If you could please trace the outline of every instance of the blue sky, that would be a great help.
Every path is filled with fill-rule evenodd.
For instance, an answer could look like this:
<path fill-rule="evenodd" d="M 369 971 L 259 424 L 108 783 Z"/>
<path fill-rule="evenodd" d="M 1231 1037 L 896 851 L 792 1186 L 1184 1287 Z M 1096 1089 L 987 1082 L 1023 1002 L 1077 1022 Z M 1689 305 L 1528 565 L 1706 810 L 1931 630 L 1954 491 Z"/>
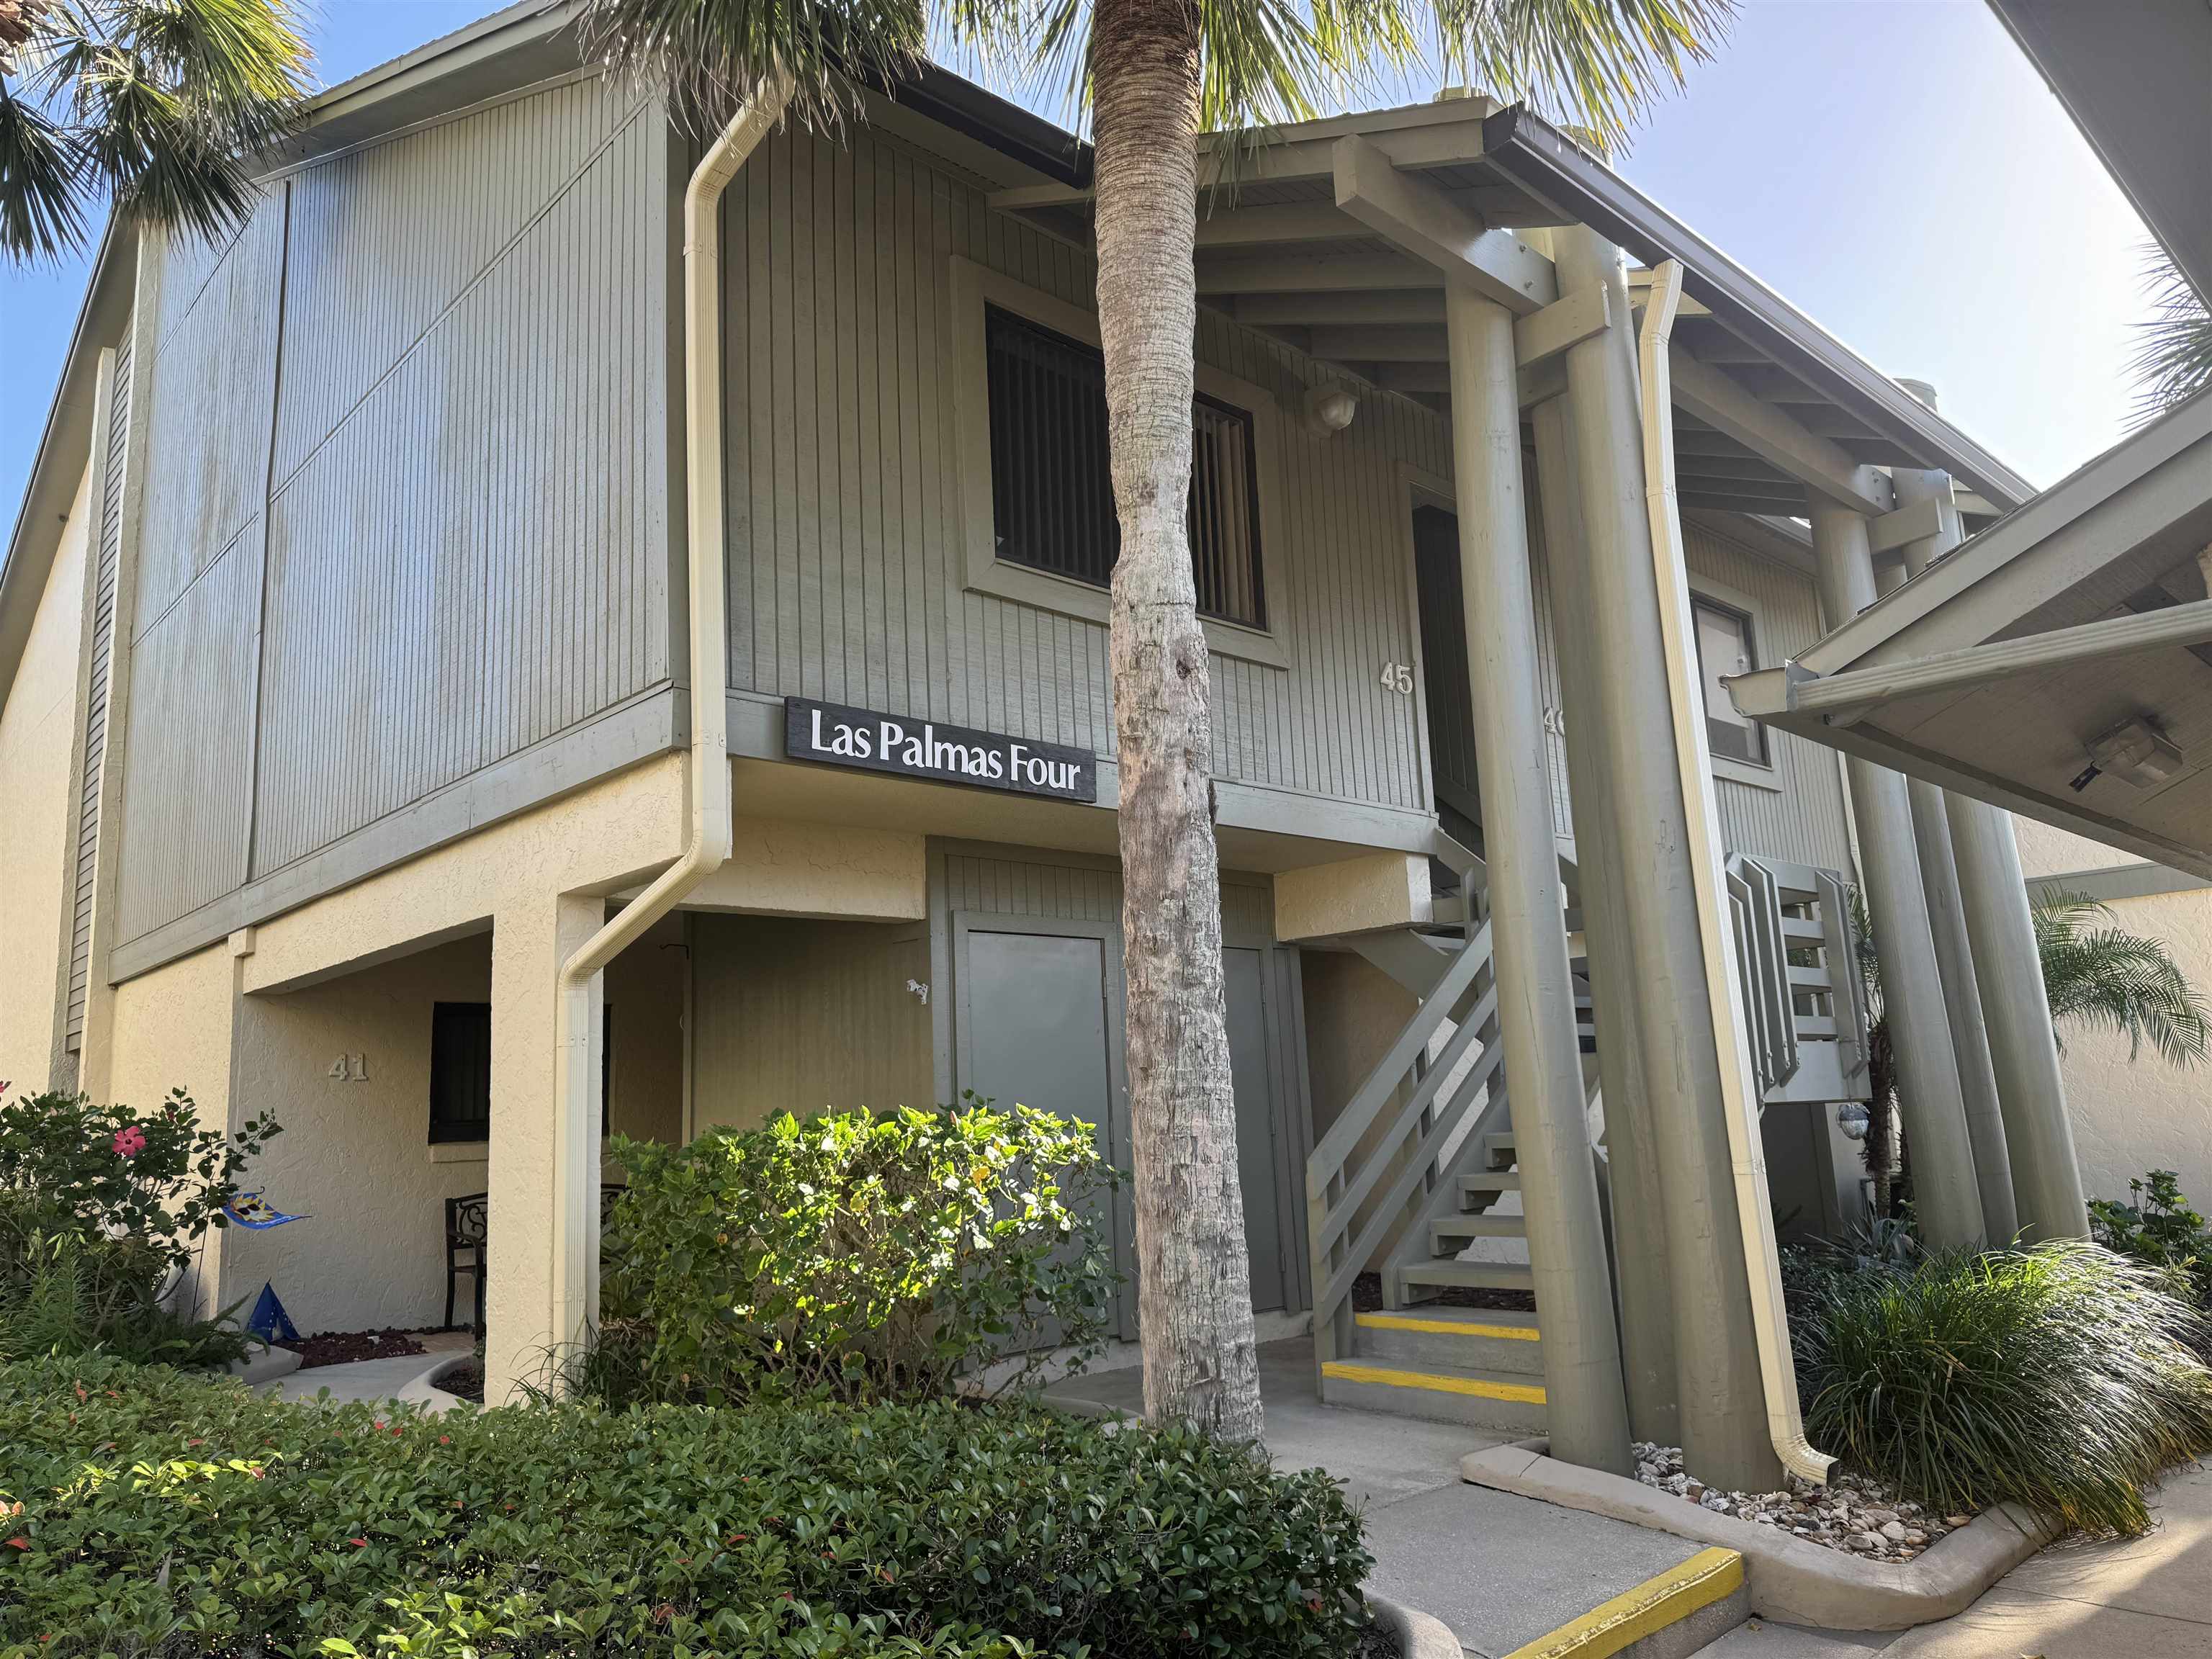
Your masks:
<path fill-rule="evenodd" d="M 2138 278 L 2143 228 L 2043 85 L 1979 0 L 1751 0 L 1715 62 L 1694 70 L 1686 91 L 1660 107 L 1618 164 L 1626 177 L 1883 370 L 1935 382 L 1945 413 L 2038 485 L 2051 483 L 2121 436 L 2131 394 L 2125 371 L 2132 325 L 2146 313 Z M 83 261 L 57 269 L 0 272 L 0 499 L 9 523 L 30 469 L 87 276 Z M 319 0 L 312 29 L 321 82 L 337 82 L 497 8 L 488 0 Z"/>

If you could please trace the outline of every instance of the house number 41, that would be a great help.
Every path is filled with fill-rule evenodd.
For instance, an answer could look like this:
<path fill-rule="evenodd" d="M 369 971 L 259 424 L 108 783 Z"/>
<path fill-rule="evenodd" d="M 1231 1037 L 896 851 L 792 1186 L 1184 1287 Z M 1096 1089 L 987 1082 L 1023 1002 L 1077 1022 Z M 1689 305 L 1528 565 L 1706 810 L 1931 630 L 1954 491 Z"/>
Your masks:
<path fill-rule="evenodd" d="M 1379 677 L 1379 683 L 1383 689 L 1409 696 L 1414 689 L 1412 665 L 1403 663 L 1391 662 L 1384 664 Z"/>
<path fill-rule="evenodd" d="M 355 1082 L 368 1081 L 365 1053 L 341 1053 L 328 1069 L 327 1075 L 336 1080 Z"/>

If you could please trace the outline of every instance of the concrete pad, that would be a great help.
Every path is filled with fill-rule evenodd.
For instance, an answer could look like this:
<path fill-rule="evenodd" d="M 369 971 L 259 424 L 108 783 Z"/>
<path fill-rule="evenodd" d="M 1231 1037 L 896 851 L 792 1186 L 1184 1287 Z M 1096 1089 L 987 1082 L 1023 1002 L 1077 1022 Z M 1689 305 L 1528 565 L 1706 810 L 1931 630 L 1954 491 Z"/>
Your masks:
<path fill-rule="evenodd" d="M 395 1356 L 350 1364 L 299 1370 L 278 1380 L 272 1388 L 279 1398 L 295 1402 L 312 1402 L 326 1389 L 333 1401 L 396 1401 L 431 1370 L 442 1368 L 471 1346 L 465 1340 L 457 1347 L 441 1347 L 422 1354 Z"/>
<path fill-rule="evenodd" d="M 1399 1501 L 1368 1516 L 1367 1544 L 1377 1562 L 1368 1582 L 1377 1593 L 1441 1618 L 1471 1654 L 1498 1659 L 1698 1553 L 1698 1546 L 1664 1533 L 1480 1487 L 1456 1485 Z"/>
<path fill-rule="evenodd" d="M 2212 1573 L 2212 1470 L 2199 1463 L 2174 1473 L 2152 1498 L 2157 1525 L 2140 1539 L 2089 1541 L 2063 1540 L 2015 1569 L 2004 1581 L 2004 1589 L 2148 1613 L 2196 1620 L 2212 1619 L 2212 1596 L 2205 1586 Z"/>
<path fill-rule="evenodd" d="M 1753 1619 L 1725 1635 L 1702 1651 L 1714 1659 L 1861 1659 L 1884 1648 L 1897 1638 L 1887 1633 L 1820 1632 L 1776 1621 Z"/>
<path fill-rule="evenodd" d="M 1352 1504 L 1370 1512 L 1416 1494 L 1458 1483 L 1458 1461 L 1469 1452 L 1496 1445 L 1505 1437 L 1503 1432 L 1323 1406 L 1318 1396 L 1311 1339 L 1302 1337 L 1259 1345 L 1266 1443 L 1277 1468 L 1322 1468 L 1343 1484 Z M 1134 1367 L 1077 1376 L 1045 1389 L 1047 1398 L 1063 1403 L 1082 1402 L 1139 1416 L 1142 1411 L 1142 1370 Z"/>
<path fill-rule="evenodd" d="M 1999 1586 L 1964 1614 L 1905 1634 L 1883 1650 L 1884 1659 L 1992 1659 L 1992 1656 L 2036 1656 L 2036 1659 L 2119 1659 L 2119 1656 L 2143 1656 L 2145 1659 L 2212 1659 L 2212 1623 L 2141 1613 L 2093 1603 L 2041 1596 Z"/>

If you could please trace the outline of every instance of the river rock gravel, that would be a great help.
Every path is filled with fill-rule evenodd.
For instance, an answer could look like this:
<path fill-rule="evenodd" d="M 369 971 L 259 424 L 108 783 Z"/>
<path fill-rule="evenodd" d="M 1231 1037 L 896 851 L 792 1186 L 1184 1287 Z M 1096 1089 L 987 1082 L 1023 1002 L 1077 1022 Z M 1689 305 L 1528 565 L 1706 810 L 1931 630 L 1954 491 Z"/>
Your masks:
<path fill-rule="evenodd" d="M 1708 1510 L 1778 1528 L 1817 1545 L 1895 1565 L 1912 1560 L 1941 1537 L 1971 1521 L 1969 1515 L 1936 1515 L 1858 1476 L 1837 1474 L 1826 1486 L 1814 1486 L 1785 1472 L 1784 1490 L 1756 1494 L 1710 1488 L 1686 1471 L 1680 1449 L 1638 1442 L 1632 1448 L 1638 1480 Z"/>

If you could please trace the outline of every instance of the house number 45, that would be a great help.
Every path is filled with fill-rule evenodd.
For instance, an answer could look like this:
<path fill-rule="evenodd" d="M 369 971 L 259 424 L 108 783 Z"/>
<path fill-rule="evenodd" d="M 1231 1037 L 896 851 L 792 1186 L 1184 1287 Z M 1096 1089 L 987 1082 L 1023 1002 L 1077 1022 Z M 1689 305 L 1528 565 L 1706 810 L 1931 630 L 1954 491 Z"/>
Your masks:
<path fill-rule="evenodd" d="M 1392 662 L 1384 664 L 1379 677 L 1379 684 L 1383 689 L 1409 696 L 1413 690 L 1413 678 L 1411 665 L 1404 663 Z"/>

